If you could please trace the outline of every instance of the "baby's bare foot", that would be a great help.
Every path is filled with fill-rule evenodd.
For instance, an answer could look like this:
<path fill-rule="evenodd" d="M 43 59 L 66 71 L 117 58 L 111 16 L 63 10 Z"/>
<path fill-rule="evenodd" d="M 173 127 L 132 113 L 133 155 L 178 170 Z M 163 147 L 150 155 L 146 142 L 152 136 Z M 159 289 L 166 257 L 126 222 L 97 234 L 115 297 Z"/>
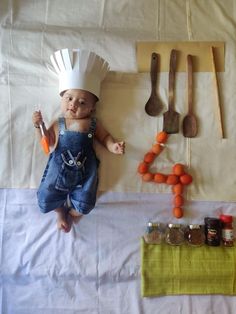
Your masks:
<path fill-rule="evenodd" d="M 82 216 L 82 214 L 74 209 L 75 208 L 71 208 L 69 211 L 69 214 L 74 217 L 78 217 Z"/>
<path fill-rule="evenodd" d="M 57 210 L 56 208 L 57 216 L 57 225 L 58 229 L 63 231 L 67 233 L 69 232 L 71 228 L 71 224 L 70 220 L 68 216 L 68 212 L 63 208 L 58 208 Z"/>
<path fill-rule="evenodd" d="M 78 223 L 82 217 L 83 215 L 74 209 L 72 207 L 69 211 L 69 214 L 72 218 L 74 223 Z"/>

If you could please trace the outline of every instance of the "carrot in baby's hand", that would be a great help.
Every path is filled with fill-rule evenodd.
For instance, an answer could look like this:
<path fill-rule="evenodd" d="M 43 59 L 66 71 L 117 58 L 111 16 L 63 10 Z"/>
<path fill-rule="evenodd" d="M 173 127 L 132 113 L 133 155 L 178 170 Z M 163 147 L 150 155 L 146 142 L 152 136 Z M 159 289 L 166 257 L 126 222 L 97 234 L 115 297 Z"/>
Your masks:
<path fill-rule="evenodd" d="M 49 154 L 50 150 L 49 149 L 49 142 L 47 137 L 45 136 L 42 124 L 40 124 L 40 129 L 42 136 L 40 143 L 43 150 L 45 154 Z"/>
<path fill-rule="evenodd" d="M 49 154 L 50 150 L 49 149 L 49 144 L 48 140 L 46 136 L 42 136 L 41 141 L 41 145 L 45 154 Z"/>

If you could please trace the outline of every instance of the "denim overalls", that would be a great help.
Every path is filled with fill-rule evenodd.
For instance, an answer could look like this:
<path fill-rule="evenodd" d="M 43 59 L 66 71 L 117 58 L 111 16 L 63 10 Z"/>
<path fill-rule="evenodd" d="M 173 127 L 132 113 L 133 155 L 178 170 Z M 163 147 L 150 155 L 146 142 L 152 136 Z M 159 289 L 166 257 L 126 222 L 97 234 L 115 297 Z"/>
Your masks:
<path fill-rule="evenodd" d="M 72 204 L 72 207 L 83 214 L 87 214 L 94 208 L 96 200 L 96 195 L 98 183 L 98 166 L 99 162 L 95 154 L 93 147 L 93 142 L 96 125 L 96 119 L 92 117 L 89 132 L 84 133 L 67 130 L 65 126 L 65 118 L 59 118 L 59 134 L 58 143 L 56 149 L 51 153 L 41 181 L 37 195 L 38 197 L 38 203 L 42 212 L 46 213 L 60 207 L 64 207 L 68 196 Z"/>

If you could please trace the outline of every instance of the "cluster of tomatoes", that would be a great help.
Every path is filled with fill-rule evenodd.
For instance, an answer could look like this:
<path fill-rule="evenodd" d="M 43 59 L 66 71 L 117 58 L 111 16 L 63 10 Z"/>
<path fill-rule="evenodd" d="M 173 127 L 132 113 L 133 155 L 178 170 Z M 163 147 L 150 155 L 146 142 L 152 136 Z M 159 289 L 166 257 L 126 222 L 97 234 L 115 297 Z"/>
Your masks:
<path fill-rule="evenodd" d="M 173 215 L 177 218 L 181 218 L 183 215 L 183 211 L 184 199 L 183 194 L 184 190 L 184 186 L 189 185 L 192 181 L 192 176 L 185 171 L 184 165 L 179 163 L 175 164 L 172 168 L 172 174 L 164 174 L 160 172 L 155 173 L 151 173 L 149 170 L 150 165 L 155 159 L 163 150 L 168 139 L 168 135 L 165 131 L 160 131 L 156 136 L 156 143 L 152 147 L 150 151 L 145 154 L 144 159 L 138 166 L 138 173 L 142 175 L 142 180 L 146 182 L 154 182 L 159 184 L 163 183 L 172 186 L 172 193 L 174 194 L 173 205 Z"/>

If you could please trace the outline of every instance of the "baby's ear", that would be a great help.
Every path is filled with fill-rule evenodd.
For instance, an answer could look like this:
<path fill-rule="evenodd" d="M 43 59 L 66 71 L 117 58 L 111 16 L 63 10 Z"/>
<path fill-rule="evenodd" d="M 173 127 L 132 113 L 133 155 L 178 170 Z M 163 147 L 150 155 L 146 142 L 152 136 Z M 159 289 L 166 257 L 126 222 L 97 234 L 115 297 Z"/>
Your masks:
<path fill-rule="evenodd" d="M 94 112 L 95 110 L 96 112 L 97 103 L 94 103 L 91 110 Z"/>

